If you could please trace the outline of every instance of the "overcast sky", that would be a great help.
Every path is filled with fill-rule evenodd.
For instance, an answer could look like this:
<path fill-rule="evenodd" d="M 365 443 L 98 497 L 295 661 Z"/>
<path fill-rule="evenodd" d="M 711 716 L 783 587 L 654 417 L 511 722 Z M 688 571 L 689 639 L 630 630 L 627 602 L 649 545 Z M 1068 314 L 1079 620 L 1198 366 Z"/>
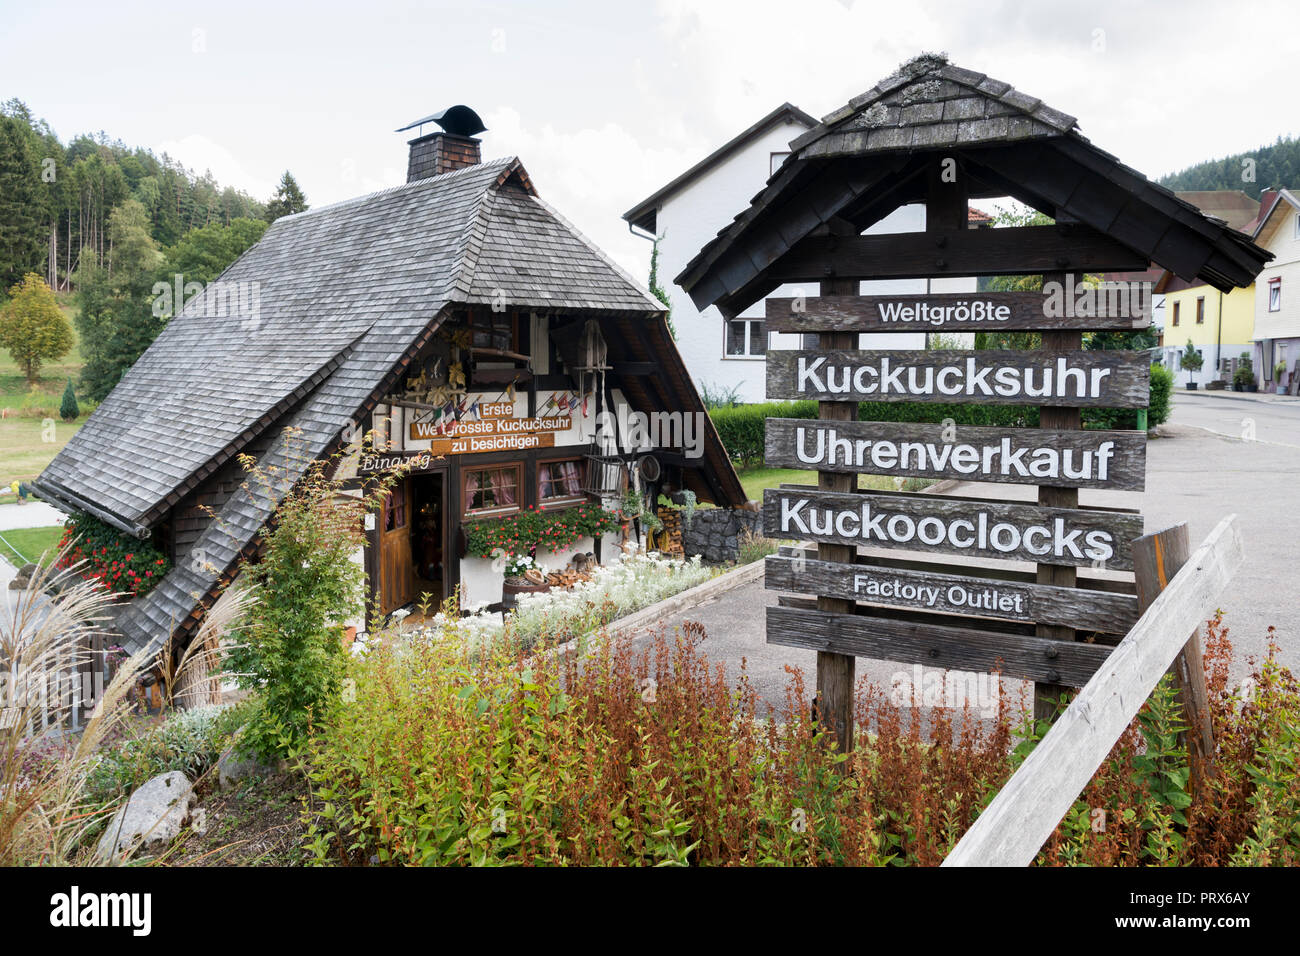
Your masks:
<path fill-rule="evenodd" d="M 485 119 L 484 158 L 520 155 L 540 193 L 641 280 L 646 274 L 650 245 L 628 232 L 620 214 L 785 100 L 821 117 L 922 51 L 945 51 L 955 64 L 987 73 L 1078 117 L 1083 134 L 1151 178 L 1300 132 L 1296 93 L 1300 47 L 1293 6 L 1285 2 L 962 2 L 834 0 L 689 2 L 684 0 L 463 3 L 313 0 L 309 2 L 78 2 L 0 0 L 0 100 L 18 96 L 62 138 L 102 130 L 132 146 L 149 147 L 265 200 L 284 169 L 292 170 L 314 207 L 403 182 L 407 137 L 393 130 L 450 104 L 469 104 Z"/>

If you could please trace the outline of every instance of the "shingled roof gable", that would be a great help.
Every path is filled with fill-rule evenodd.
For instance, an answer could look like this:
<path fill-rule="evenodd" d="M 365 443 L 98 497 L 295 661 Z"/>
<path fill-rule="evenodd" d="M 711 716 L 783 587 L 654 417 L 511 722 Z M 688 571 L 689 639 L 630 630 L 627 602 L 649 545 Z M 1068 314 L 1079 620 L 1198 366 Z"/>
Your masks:
<path fill-rule="evenodd" d="M 1078 128 L 1076 119 L 991 77 L 951 65 L 937 58 L 922 57 L 908 64 L 867 91 L 826 116 L 819 125 L 792 141 L 791 149 L 806 157 L 841 155 L 869 150 L 906 149 L 968 143 L 1000 142 L 1070 133 Z"/>
<path fill-rule="evenodd" d="M 899 206 L 924 199 L 924 164 L 940 154 L 964 161 L 972 197 L 1010 195 L 1056 219 L 1074 221 L 1101 232 L 1184 277 L 1198 276 L 1222 290 L 1249 284 L 1270 256 L 1245 235 L 1211 219 L 1080 136 L 1075 119 L 990 77 L 953 66 L 940 56 L 926 55 L 910 62 L 791 143 L 793 152 L 758 195 L 674 279 L 701 309 L 714 304 L 726 315 L 738 314 L 781 283 L 766 279 L 766 272 L 799 242 L 817 231 L 849 224 L 861 232 Z"/>

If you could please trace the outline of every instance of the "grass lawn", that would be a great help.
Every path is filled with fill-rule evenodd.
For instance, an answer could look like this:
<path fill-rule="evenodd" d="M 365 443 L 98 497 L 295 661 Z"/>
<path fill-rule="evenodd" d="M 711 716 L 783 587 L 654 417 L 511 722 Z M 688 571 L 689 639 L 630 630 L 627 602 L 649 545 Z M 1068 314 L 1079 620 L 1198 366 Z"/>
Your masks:
<path fill-rule="evenodd" d="M 24 375 L 7 351 L 0 350 L 0 486 L 0 503 L 16 500 L 6 487 L 13 479 L 30 480 L 36 477 L 89 416 L 86 411 L 74 422 L 64 423 L 57 414 L 68 377 L 76 383 L 83 364 L 78 341 L 67 355 L 55 362 L 43 365 L 39 371 L 37 383 L 29 387 Z M 59 294 L 59 307 L 71 323 L 75 317 L 75 309 L 70 295 Z M 45 431 L 44 422 L 51 418 L 54 423 L 52 431 Z"/>
<path fill-rule="evenodd" d="M 47 561 L 53 557 L 54 551 L 64 531 L 63 525 L 9 530 L 0 533 L 0 555 L 18 567 L 31 562 L 35 562 L 45 553 Z"/>

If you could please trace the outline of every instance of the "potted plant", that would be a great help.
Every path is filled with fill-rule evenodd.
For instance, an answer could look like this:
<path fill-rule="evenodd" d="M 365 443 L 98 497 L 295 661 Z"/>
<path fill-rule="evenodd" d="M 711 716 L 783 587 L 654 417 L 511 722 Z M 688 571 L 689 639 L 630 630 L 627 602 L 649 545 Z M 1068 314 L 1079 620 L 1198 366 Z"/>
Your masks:
<path fill-rule="evenodd" d="M 525 554 L 508 556 L 505 566 L 502 602 L 504 609 L 513 609 L 516 605 L 516 596 L 521 593 L 533 593 L 550 590 L 550 586 L 546 582 L 544 573 L 532 555 Z"/>
<path fill-rule="evenodd" d="M 1242 392 L 1246 391 L 1246 386 L 1254 381 L 1253 363 L 1248 352 L 1242 352 L 1237 367 L 1233 374 L 1232 387 L 1234 391 Z"/>
<path fill-rule="evenodd" d="M 1195 379 L 1195 373 L 1201 369 L 1204 361 L 1202 354 L 1198 352 L 1190 337 L 1186 347 L 1180 358 L 1181 367 L 1191 373 L 1191 377 L 1186 385 L 1186 390 L 1196 390 L 1197 386 Z"/>
<path fill-rule="evenodd" d="M 1273 378 L 1276 394 L 1282 395 L 1286 393 L 1286 388 L 1282 381 L 1286 373 L 1286 365 L 1285 361 L 1280 361 L 1275 365 Z"/>

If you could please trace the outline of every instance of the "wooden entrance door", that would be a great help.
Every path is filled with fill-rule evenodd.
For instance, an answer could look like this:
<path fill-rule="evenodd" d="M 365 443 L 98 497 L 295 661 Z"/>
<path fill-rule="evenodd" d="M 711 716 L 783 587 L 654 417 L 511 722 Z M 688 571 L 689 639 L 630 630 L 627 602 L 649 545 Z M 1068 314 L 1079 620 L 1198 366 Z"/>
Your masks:
<path fill-rule="evenodd" d="M 414 600 L 414 574 L 409 523 L 412 515 L 411 490 L 410 479 L 403 479 L 391 491 L 381 511 L 379 541 L 380 613 L 386 614 Z"/>

